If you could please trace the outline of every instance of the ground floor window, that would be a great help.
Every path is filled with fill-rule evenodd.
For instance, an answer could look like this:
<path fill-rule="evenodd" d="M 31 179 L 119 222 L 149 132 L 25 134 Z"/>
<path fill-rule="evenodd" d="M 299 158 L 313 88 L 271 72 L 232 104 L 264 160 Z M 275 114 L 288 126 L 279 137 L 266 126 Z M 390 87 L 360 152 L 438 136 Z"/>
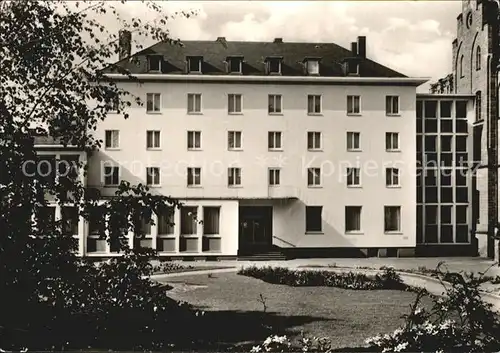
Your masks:
<path fill-rule="evenodd" d="M 345 231 L 346 233 L 353 232 L 360 232 L 361 230 L 361 211 L 362 207 L 360 206 L 346 206 L 345 211 Z"/>
<path fill-rule="evenodd" d="M 322 232 L 322 206 L 306 206 L 306 232 Z"/>
<path fill-rule="evenodd" d="M 385 215 L 384 220 L 384 228 L 385 232 L 399 232 L 401 231 L 400 206 L 385 206 L 384 215 Z"/>

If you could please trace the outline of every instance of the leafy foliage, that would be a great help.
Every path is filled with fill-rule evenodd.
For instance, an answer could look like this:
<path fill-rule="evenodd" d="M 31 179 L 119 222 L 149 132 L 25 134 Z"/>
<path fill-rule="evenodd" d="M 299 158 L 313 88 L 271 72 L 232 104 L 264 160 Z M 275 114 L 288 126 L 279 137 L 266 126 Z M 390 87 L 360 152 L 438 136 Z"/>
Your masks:
<path fill-rule="evenodd" d="M 372 276 L 368 276 L 364 274 L 355 272 L 347 272 L 341 273 L 329 271 L 303 270 L 296 270 L 279 267 L 261 267 L 251 266 L 240 270 L 238 274 L 256 278 L 269 283 L 278 284 L 283 284 L 291 286 L 325 286 L 349 289 L 364 290 L 387 289 L 400 289 L 402 290 L 407 288 L 397 273 L 391 268 L 385 269 L 383 273 Z"/>
<path fill-rule="evenodd" d="M 133 82 L 140 83 L 129 72 L 113 63 L 119 50 L 117 33 L 108 33 L 109 21 L 115 21 L 118 26 L 132 31 L 140 43 L 143 38 L 158 41 L 178 42 L 171 39 L 166 24 L 175 16 L 190 16 L 193 12 L 168 14 L 154 2 L 141 3 L 155 20 L 145 22 L 138 18 L 122 19 L 119 9 L 126 2 L 2 1 L 0 5 L 0 129 L 0 276 L 0 348 L 60 349 L 97 347 L 129 349 L 140 348 L 156 349 L 185 338 L 183 321 L 197 313 L 168 298 L 162 288 L 145 277 L 152 272 L 148 261 L 156 254 L 150 250 L 128 250 L 126 236 L 131 230 L 138 237 L 144 236 L 139 220 L 148 219 L 152 212 L 183 206 L 169 197 L 152 195 L 147 187 L 122 181 L 114 197 L 103 201 L 98 190 L 87 187 L 82 180 L 87 171 L 83 157 L 72 165 L 71 173 L 64 174 L 54 165 L 49 176 L 27 172 L 28 163 L 36 164 L 43 160 L 35 148 L 35 136 L 47 136 L 65 147 L 72 145 L 90 158 L 101 147 L 102 141 L 92 136 L 97 126 L 114 108 L 127 119 L 127 108 L 134 102 L 142 104 L 141 98 L 134 96 L 108 79 L 102 69 L 109 68 L 128 76 Z M 104 220 L 100 235 L 125 256 L 98 265 L 77 257 L 78 243 L 63 220 L 55 220 L 45 214 L 49 199 L 61 206 L 77 206 L 79 216 L 87 219 L 96 208 Z"/>
<path fill-rule="evenodd" d="M 434 297 L 432 310 L 424 310 L 419 305 L 424 293 L 419 293 L 404 326 L 396 330 L 392 333 L 367 339 L 370 349 L 386 352 L 443 351 L 464 352 L 495 352 L 500 350 L 500 322 L 498 314 L 492 310 L 492 305 L 484 302 L 481 297 L 479 287 L 483 280 L 472 274 L 468 275 L 452 274 L 448 272 L 441 272 L 440 280 L 446 279 L 451 285 L 442 284 L 446 291 L 444 297 Z"/>

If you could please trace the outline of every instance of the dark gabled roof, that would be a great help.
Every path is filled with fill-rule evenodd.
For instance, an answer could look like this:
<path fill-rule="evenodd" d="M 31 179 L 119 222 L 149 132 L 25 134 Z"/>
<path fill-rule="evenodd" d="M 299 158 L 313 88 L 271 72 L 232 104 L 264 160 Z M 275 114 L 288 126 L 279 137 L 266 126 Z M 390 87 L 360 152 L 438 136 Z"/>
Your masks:
<path fill-rule="evenodd" d="M 183 41 L 182 45 L 160 42 L 133 55 L 135 60 L 124 59 L 115 64 L 135 74 L 148 73 L 147 55 L 163 55 L 162 73 L 169 74 L 185 74 L 186 58 L 190 56 L 203 56 L 203 74 L 210 75 L 226 75 L 227 71 L 225 61 L 227 57 L 240 56 L 244 57 L 243 68 L 243 75 L 265 75 L 265 58 L 283 56 L 282 67 L 282 76 L 304 76 L 303 60 L 308 57 L 321 58 L 320 65 L 320 76 L 333 77 L 346 76 L 342 64 L 347 60 L 352 60 L 355 56 L 351 51 L 333 43 L 261 42 L 215 40 L 217 41 Z M 402 74 L 366 58 L 354 58 L 359 61 L 359 77 L 408 77 Z M 115 70 L 105 70 L 105 72 L 111 73 Z"/>

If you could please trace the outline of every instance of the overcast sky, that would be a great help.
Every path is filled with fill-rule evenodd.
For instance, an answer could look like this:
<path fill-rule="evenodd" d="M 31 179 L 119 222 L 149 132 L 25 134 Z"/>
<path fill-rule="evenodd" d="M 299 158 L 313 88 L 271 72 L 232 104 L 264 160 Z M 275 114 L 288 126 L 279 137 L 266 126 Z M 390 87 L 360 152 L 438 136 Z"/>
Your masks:
<path fill-rule="evenodd" d="M 284 1 L 277 2 L 261 1 L 169 1 L 162 4 L 170 10 L 191 9 L 199 11 L 197 16 L 187 19 L 179 17 L 170 22 L 169 26 L 172 36 L 184 40 L 214 40 L 220 35 L 229 40 L 257 40 L 270 41 L 277 37 L 282 37 L 284 41 L 333 42 L 350 49 L 350 42 L 355 41 L 358 35 L 367 36 L 367 54 L 369 58 L 410 76 L 439 78 L 451 72 L 451 44 L 456 35 L 456 18 L 461 10 L 461 0 L 441 1 L 430 0 L 425 1 Z M 150 15 L 141 4 L 132 2 L 127 4 L 122 8 L 130 15 L 146 18 Z M 427 90 L 427 86 L 418 90 Z"/>

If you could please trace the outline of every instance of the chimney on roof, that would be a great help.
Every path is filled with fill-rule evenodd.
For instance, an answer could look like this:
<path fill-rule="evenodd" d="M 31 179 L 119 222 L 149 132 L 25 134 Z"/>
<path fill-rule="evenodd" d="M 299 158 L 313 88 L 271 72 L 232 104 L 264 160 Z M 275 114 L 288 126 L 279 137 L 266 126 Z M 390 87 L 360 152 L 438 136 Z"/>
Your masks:
<path fill-rule="evenodd" d="M 283 43 L 283 38 L 275 38 L 273 42 L 276 43 Z"/>
<path fill-rule="evenodd" d="M 130 56 L 131 54 L 131 32 L 127 30 L 123 29 L 119 31 L 119 60 L 121 60 Z"/>
<path fill-rule="evenodd" d="M 366 37 L 364 36 L 358 36 L 358 43 L 357 41 L 358 53 L 359 57 L 364 58 L 366 58 Z"/>
<path fill-rule="evenodd" d="M 356 42 L 352 42 L 351 45 L 351 52 L 353 57 L 359 56 L 358 55 L 358 47 Z"/>

